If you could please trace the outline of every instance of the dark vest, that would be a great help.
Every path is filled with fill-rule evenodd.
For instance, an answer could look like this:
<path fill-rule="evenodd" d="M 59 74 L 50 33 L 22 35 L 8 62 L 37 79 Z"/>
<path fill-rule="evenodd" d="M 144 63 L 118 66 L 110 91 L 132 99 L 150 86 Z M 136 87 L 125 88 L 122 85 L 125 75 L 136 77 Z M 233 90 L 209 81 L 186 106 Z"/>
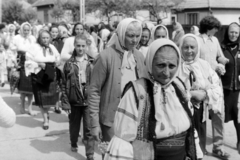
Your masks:
<path fill-rule="evenodd" d="M 155 136 L 156 138 L 155 132 L 156 122 L 155 115 L 155 111 L 153 95 L 153 84 L 150 80 L 143 78 L 142 78 L 133 82 L 129 82 L 126 86 L 124 90 L 123 95 L 131 88 L 133 88 L 134 93 L 135 97 L 137 103 L 138 111 L 142 111 L 139 113 L 142 113 L 140 121 L 138 128 L 137 138 L 136 139 L 144 141 L 152 141 L 154 144 Z M 188 157 L 192 160 L 196 160 L 197 156 L 195 144 L 194 129 L 194 120 L 191 112 L 189 108 L 188 107 L 188 103 L 185 92 L 186 92 L 186 88 L 182 81 L 178 78 L 177 79 L 177 80 L 173 82 L 172 83 L 172 84 L 175 89 L 177 96 L 179 99 L 184 109 L 189 117 L 191 121 L 191 127 L 188 129 L 186 139 L 186 152 Z M 176 81 L 180 82 L 176 84 Z"/>

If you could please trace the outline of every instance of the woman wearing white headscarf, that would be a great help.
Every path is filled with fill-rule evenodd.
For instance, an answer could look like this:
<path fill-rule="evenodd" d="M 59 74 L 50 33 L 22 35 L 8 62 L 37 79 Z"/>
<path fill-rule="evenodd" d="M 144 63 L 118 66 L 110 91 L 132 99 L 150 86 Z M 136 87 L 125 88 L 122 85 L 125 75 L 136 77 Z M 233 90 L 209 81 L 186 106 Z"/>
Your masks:
<path fill-rule="evenodd" d="M 25 98 L 27 95 L 28 99 L 28 113 L 31 115 L 35 115 L 35 114 L 32 110 L 32 103 L 33 95 L 31 82 L 31 78 L 29 75 L 28 78 L 25 74 L 24 64 L 26 59 L 26 52 L 29 52 L 31 47 L 36 41 L 35 37 L 32 35 L 31 34 L 31 25 L 27 22 L 26 22 L 22 24 L 20 28 L 20 34 L 15 36 L 13 40 L 13 44 L 12 49 L 16 51 L 17 51 L 18 67 L 19 72 L 20 70 L 20 78 L 18 86 L 18 90 L 21 95 L 21 113 L 25 113 Z"/>
<path fill-rule="evenodd" d="M 136 48 L 136 47 L 140 40 L 141 32 L 141 24 L 138 20 L 131 18 L 126 18 L 120 22 L 118 26 L 116 31 L 109 42 L 109 46 L 100 54 L 93 69 L 92 74 L 90 86 L 88 96 L 88 100 L 92 130 L 93 135 L 95 139 L 100 140 L 98 135 L 102 132 L 102 141 L 110 141 L 114 133 L 113 132 L 112 124 L 113 124 L 115 112 L 120 101 L 122 92 L 126 84 L 130 81 L 135 80 L 142 77 L 147 76 L 144 63 L 144 58 L 140 52 Z"/>
<path fill-rule="evenodd" d="M 192 96 L 191 100 L 194 107 L 194 113 L 195 127 L 198 133 L 200 140 L 200 145 L 203 153 L 206 153 L 205 147 L 206 145 L 206 117 L 207 117 L 206 113 L 207 109 L 211 109 L 215 112 L 221 112 L 221 108 L 217 108 L 223 101 L 223 93 L 218 76 L 214 70 L 213 70 L 208 62 L 200 58 L 199 59 L 200 53 L 200 45 L 198 39 L 199 38 L 192 34 L 187 34 L 182 37 L 180 43 L 180 47 L 182 55 L 181 56 L 183 61 L 181 66 L 181 70 L 179 76 L 183 81 L 190 92 Z"/>
<path fill-rule="evenodd" d="M 157 39 L 164 38 L 169 39 L 169 35 L 168 30 L 166 27 L 167 26 L 162 25 L 159 25 L 155 26 L 152 30 L 151 37 L 152 41 L 153 41 Z"/>
<path fill-rule="evenodd" d="M 115 116 L 114 125 L 114 129 L 115 135 L 112 139 L 109 145 L 106 153 L 105 160 L 110 160 L 125 159 L 150 160 L 156 159 L 167 160 L 185 160 L 186 156 L 192 160 L 196 160 L 198 152 L 198 158 L 202 157 L 200 148 L 197 143 L 197 132 L 194 132 L 194 128 L 192 112 L 189 101 L 190 98 L 187 93 L 183 84 L 179 78 L 177 78 L 181 63 L 181 58 L 179 49 L 173 42 L 167 39 L 157 39 L 149 47 L 148 53 L 146 59 L 146 66 L 151 78 L 147 79 L 142 78 L 134 82 L 129 83 L 125 89 L 124 95 L 120 102 Z"/>

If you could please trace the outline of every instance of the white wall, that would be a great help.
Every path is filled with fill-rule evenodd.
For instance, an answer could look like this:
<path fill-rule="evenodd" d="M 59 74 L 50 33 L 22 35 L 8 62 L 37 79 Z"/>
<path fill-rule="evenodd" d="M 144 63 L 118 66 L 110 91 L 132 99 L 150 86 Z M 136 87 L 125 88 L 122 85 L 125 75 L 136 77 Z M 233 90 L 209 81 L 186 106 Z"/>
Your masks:
<path fill-rule="evenodd" d="M 237 22 L 239 23 L 240 12 L 240 8 L 239 10 L 213 10 L 213 15 L 220 21 L 222 25 L 228 25 L 233 22 Z"/>
<path fill-rule="evenodd" d="M 139 20 L 144 19 L 147 21 L 151 20 L 150 19 L 150 14 L 148 10 L 140 10 L 136 12 L 136 17 L 138 18 L 139 16 Z M 163 24 L 166 25 L 171 24 L 171 15 L 172 15 L 170 11 L 169 12 L 169 9 L 167 13 L 163 12 L 158 13 L 160 14 L 160 17 L 167 17 L 163 19 Z"/>

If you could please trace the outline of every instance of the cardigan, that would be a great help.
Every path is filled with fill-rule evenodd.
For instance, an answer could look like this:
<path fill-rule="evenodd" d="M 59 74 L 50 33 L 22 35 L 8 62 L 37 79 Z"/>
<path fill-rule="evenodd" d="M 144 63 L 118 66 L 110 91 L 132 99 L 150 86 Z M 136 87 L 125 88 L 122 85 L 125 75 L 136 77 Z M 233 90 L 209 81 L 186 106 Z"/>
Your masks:
<path fill-rule="evenodd" d="M 121 68 L 123 56 L 123 53 L 115 49 L 115 45 L 104 50 L 99 56 L 96 61 L 95 65 L 93 69 L 92 74 L 89 90 L 88 105 L 89 105 L 90 115 L 91 127 L 99 127 L 99 122 L 107 126 L 112 126 L 116 110 L 121 98 Z M 144 58 L 142 54 L 136 49 L 133 52 L 135 61 L 137 63 L 135 68 L 136 72 L 137 79 L 143 77 L 148 77 L 147 74 L 144 62 Z"/>

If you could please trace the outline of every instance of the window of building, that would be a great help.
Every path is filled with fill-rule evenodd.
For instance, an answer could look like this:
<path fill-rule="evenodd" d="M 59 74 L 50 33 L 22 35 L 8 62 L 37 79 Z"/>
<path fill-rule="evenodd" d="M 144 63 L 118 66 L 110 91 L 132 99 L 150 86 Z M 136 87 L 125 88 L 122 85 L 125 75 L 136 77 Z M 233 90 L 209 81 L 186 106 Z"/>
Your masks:
<path fill-rule="evenodd" d="M 198 23 L 198 13 L 187 13 L 187 20 L 189 25 L 197 25 Z"/>

